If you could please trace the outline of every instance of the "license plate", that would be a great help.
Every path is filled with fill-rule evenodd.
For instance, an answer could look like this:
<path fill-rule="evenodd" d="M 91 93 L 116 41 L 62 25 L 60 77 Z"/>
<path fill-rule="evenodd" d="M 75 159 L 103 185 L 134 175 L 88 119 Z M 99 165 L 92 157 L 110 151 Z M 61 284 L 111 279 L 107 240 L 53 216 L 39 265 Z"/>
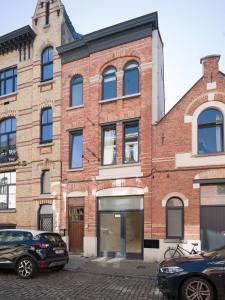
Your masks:
<path fill-rule="evenodd" d="M 64 250 L 55 250 L 55 254 L 64 254 Z"/>

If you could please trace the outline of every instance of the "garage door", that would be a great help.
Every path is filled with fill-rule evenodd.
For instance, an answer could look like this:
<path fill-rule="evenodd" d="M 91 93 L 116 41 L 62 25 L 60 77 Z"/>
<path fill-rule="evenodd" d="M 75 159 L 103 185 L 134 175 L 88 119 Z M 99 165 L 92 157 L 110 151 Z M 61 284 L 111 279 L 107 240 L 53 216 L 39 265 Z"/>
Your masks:
<path fill-rule="evenodd" d="M 225 206 L 201 206 L 201 236 L 202 250 L 211 250 L 225 245 Z"/>

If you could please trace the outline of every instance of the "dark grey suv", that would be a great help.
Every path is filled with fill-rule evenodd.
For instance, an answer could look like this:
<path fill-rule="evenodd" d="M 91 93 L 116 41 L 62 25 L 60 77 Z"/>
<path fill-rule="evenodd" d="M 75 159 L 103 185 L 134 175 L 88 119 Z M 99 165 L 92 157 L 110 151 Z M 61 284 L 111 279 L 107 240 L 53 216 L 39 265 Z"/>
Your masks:
<path fill-rule="evenodd" d="M 25 279 L 29 279 L 34 275 L 36 271 L 45 269 L 60 270 L 68 263 L 69 258 L 66 244 L 62 239 L 60 235 L 56 233 L 18 229 L 10 229 L 6 230 L 0 230 L 0 269 L 15 269 L 19 277 Z"/>

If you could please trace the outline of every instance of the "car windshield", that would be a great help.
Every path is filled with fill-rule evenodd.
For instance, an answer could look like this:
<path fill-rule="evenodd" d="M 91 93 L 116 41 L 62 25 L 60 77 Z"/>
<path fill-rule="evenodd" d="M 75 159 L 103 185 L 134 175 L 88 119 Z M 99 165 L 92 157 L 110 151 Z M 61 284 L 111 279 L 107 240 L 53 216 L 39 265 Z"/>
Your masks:
<path fill-rule="evenodd" d="M 217 258 L 225 258 L 225 246 L 218 248 L 209 252 L 204 253 L 203 255 L 204 257 Z"/>

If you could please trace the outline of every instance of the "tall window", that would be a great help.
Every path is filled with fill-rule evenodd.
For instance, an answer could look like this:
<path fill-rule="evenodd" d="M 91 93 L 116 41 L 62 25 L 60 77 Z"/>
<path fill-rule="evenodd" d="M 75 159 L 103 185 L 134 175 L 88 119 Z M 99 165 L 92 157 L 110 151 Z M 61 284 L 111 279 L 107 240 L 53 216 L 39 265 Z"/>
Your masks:
<path fill-rule="evenodd" d="M 49 23 L 50 15 L 50 2 L 46 2 L 46 25 L 50 24 Z"/>
<path fill-rule="evenodd" d="M 0 173 L 0 210 L 6 210 L 15 209 L 16 207 L 16 172 L 8 172 L 6 173 Z"/>
<path fill-rule="evenodd" d="M 50 108 L 46 108 L 48 109 L 43 109 L 41 115 L 41 143 L 48 143 L 52 142 L 52 134 L 53 136 L 52 129 L 52 109 Z"/>
<path fill-rule="evenodd" d="M 102 99 L 105 100 L 109 99 L 116 98 L 117 94 L 117 86 L 116 73 L 116 69 L 111 67 L 111 68 L 106 69 L 103 74 L 102 85 Z"/>
<path fill-rule="evenodd" d="M 102 152 L 103 156 L 102 163 L 104 165 L 111 165 L 116 164 L 116 125 L 112 125 L 103 128 L 103 147 Z"/>
<path fill-rule="evenodd" d="M 0 122 L 0 163 L 4 163 L 16 161 L 17 157 L 16 146 L 16 119 L 14 118 L 10 118 Z"/>
<path fill-rule="evenodd" d="M 70 167 L 71 169 L 82 168 L 83 164 L 83 134 L 82 130 L 78 130 L 80 131 L 76 131 L 71 134 L 70 151 Z"/>
<path fill-rule="evenodd" d="M 124 70 L 124 95 L 129 95 L 134 94 L 139 92 L 139 66 L 137 62 L 129 62 L 131 63 L 127 64 Z"/>
<path fill-rule="evenodd" d="M 70 106 L 73 107 L 79 106 L 83 104 L 83 78 L 82 76 L 78 76 L 74 78 L 71 83 L 71 101 Z"/>
<path fill-rule="evenodd" d="M 219 110 L 215 109 L 208 109 L 201 113 L 199 117 L 198 118 L 198 153 L 212 153 L 223 152 L 224 150 L 223 128 L 224 124 L 223 116 L 221 112 Z"/>
<path fill-rule="evenodd" d="M 42 53 L 42 81 L 45 81 L 53 79 L 53 48 L 51 47 L 47 47 Z"/>
<path fill-rule="evenodd" d="M 41 194 L 50 194 L 51 192 L 51 180 L 50 171 L 48 170 L 46 170 L 42 172 L 41 181 Z"/>
<path fill-rule="evenodd" d="M 124 155 L 124 163 L 135 163 L 139 161 L 139 125 L 138 121 L 136 121 L 134 122 L 125 123 L 124 126 L 124 145 L 123 149 Z"/>
<path fill-rule="evenodd" d="M 11 68 L 0 72 L 0 96 L 12 93 L 16 91 L 17 89 L 17 68 Z"/>
<path fill-rule="evenodd" d="M 166 234 L 167 238 L 179 239 L 183 239 L 184 235 L 184 207 L 183 202 L 181 199 L 177 198 L 172 198 L 168 200 L 166 207 L 166 219 L 167 223 Z"/>

